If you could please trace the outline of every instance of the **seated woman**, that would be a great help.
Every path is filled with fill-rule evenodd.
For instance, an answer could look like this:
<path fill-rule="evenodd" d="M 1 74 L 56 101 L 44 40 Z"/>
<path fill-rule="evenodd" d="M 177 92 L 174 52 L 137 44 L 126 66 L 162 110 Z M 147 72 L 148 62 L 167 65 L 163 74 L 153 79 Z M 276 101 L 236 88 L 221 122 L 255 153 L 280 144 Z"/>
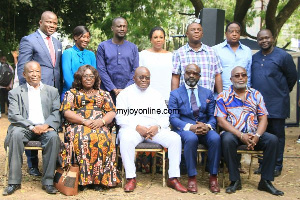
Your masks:
<path fill-rule="evenodd" d="M 74 75 L 80 66 L 85 65 L 91 65 L 96 68 L 96 58 L 94 52 L 85 49 L 88 45 L 90 41 L 90 35 L 91 37 L 89 30 L 84 26 L 78 26 L 74 28 L 73 33 L 73 37 L 75 44 L 72 48 L 69 48 L 64 51 L 62 57 L 62 66 L 64 82 L 63 89 L 61 97 L 61 100 L 63 100 L 65 92 L 69 90 L 71 87 L 74 80 Z"/>
<path fill-rule="evenodd" d="M 100 79 L 97 71 L 93 66 L 85 65 L 80 67 L 74 76 L 74 81 L 70 90 L 66 92 L 65 96 L 60 109 L 66 121 L 66 129 L 65 138 L 74 149 L 76 160 L 80 167 L 80 175 L 79 180 L 80 190 L 84 189 L 89 185 L 96 190 L 101 190 L 102 186 L 109 187 L 113 187 L 120 183 L 120 178 L 116 166 L 116 151 L 108 125 L 112 122 L 116 114 L 116 109 L 110 96 L 109 93 L 99 89 L 99 85 Z M 66 153 L 62 155 L 64 167 L 70 164 L 72 156 L 70 152 L 66 151 Z"/>

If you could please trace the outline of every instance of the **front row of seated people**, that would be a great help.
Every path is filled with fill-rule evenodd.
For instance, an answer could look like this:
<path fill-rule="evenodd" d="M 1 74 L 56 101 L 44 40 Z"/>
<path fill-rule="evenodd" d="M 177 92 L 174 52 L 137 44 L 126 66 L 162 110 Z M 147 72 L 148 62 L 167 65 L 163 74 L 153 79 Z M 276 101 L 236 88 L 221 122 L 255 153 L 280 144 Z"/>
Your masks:
<path fill-rule="evenodd" d="M 216 193 L 220 192 L 217 176 L 220 158 L 222 150 L 229 172 L 231 183 L 225 192 L 232 193 L 242 188 L 238 167 L 237 146 L 241 144 L 246 144 L 249 150 L 264 150 L 264 160 L 258 189 L 277 195 L 284 195 L 272 185 L 278 140 L 276 136 L 265 132 L 267 123 L 267 114 L 262 95 L 256 90 L 246 87 L 247 81 L 247 74 L 244 68 L 238 66 L 232 70 L 231 77 L 232 85 L 230 89 L 219 94 L 216 104 L 211 91 L 197 85 L 201 75 L 200 68 L 194 64 L 188 65 L 184 75 L 185 85 L 171 92 L 168 112 L 163 98 L 160 93 L 149 86 L 151 77 L 148 69 L 144 67 L 137 68 L 134 77 L 134 84 L 123 90 L 117 97 L 117 111 L 108 92 L 99 89 L 99 76 L 94 67 L 87 65 L 80 67 L 74 76 L 72 87 L 65 95 L 62 104 L 59 103 L 59 95 L 57 89 L 41 83 L 41 68 L 38 62 L 32 61 L 25 64 L 23 75 L 27 83 L 9 92 L 10 105 L 8 118 L 11 123 L 4 144 L 9 147 L 9 176 L 8 185 L 2 195 L 9 195 L 21 188 L 21 176 L 22 156 L 25 144 L 30 140 L 40 140 L 43 148 L 43 168 L 42 187 L 49 195 L 58 193 L 53 184 L 53 180 L 60 143 L 57 131 L 60 124 L 60 110 L 66 122 L 66 129 L 65 138 L 68 142 L 68 149 L 74 149 L 76 161 L 80 167 L 79 185 L 81 189 L 90 188 L 100 191 L 102 187 L 115 187 L 120 181 L 120 177 L 116 167 L 116 151 L 110 132 L 110 125 L 115 116 L 120 128 L 118 138 L 123 163 L 126 173 L 127 182 L 124 188 L 125 192 L 132 192 L 136 186 L 136 172 L 134 160 L 136 146 L 142 141 L 157 143 L 168 149 L 169 167 L 167 185 L 180 192 L 186 192 L 197 193 L 196 169 L 197 151 L 198 143 L 204 144 L 208 149 L 208 159 L 210 176 L 209 181 L 209 188 L 211 192 Z M 183 147 L 189 179 L 186 187 L 179 182 L 181 153 Z M 61 153 L 63 167 L 71 164 L 72 156 L 70 151 L 66 150 Z M 220 135 L 216 133 L 216 117 L 220 127 L 224 130 Z M 169 128 L 169 119 L 174 131 Z"/>

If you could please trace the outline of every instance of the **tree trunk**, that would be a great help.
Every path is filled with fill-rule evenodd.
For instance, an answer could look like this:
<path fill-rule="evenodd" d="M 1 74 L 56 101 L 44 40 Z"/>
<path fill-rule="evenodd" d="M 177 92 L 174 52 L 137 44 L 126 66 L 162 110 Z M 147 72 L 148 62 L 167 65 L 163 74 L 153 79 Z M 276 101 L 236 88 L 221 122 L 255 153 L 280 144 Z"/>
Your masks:
<path fill-rule="evenodd" d="M 204 8 L 204 4 L 203 4 L 202 0 L 190 0 L 193 5 L 195 9 L 195 16 L 198 17 L 200 12 L 200 10 Z"/>

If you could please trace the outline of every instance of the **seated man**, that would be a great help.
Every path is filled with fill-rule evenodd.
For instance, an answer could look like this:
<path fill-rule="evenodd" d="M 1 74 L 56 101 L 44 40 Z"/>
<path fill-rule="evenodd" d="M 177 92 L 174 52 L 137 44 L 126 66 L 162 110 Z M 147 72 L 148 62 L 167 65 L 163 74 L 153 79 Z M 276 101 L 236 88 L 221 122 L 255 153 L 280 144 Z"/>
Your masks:
<path fill-rule="evenodd" d="M 117 123 L 120 127 L 118 136 L 120 143 L 120 150 L 124 167 L 125 167 L 127 182 L 124 188 L 124 192 L 132 192 L 136 186 L 136 169 L 134 161 L 135 153 L 135 147 L 143 141 L 157 143 L 168 149 L 169 163 L 169 178 L 167 182 L 168 186 L 180 192 L 187 192 L 186 188 L 182 186 L 177 178 L 180 177 L 180 168 L 179 168 L 181 156 L 181 144 L 180 137 L 169 129 L 169 114 L 164 100 L 160 93 L 149 86 L 150 84 L 150 71 L 145 67 L 138 67 L 135 72 L 134 77 L 134 84 L 124 89 L 117 97 L 117 115 L 116 117 Z"/>
<path fill-rule="evenodd" d="M 219 165 L 221 152 L 221 140 L 219 135 L 214 130 L 216 126 L 216 120 L 213 114 L 215 106 L 215 103 L 213 95 L 211 91 L 198 85 L 197 84 L 200 78 L 200 68 L 195 64 L 190 64 L 185 68 L 184 78 L 185 84 L 177 89 L 172 91 L 169 100 L 169 110 L 176 110 L 179 112 L 173 112 L 170 116 L 170 122 L 174 129 L 181 137 L 184 150 L 184 155 L 188 172 L 188 191 L 194 193 L 198 191 L 196 179 L 197 172 L 196 168 L 197 160 L 197 153 L 198 143 L 205 145 L 208 149 L 208 163 L 210 175 L 209 184 L 209 188 L 211 192 L 216 193 L 220 192 L 220 190 L 217 179 Z"/>
<path fill-rule="evenodd" d="M 236 67 L 232 70 L 230 79 L 233 85 L 228 89 L 219 94 L 216 107 L 215 112 L 219 126 L 225 130 L 221 135 L 223 155 L 229 171 L 229 178 L 231 182 L 230 186 L 226 188 L 226 193 L 232 193 L 242 188 L 238 167 L 237 150 L 237 146 L 244 144 L 246 144 L 249 150 L 263 150 L 263 161 L 261 173 L 261 179 L 257 188 L 260 190 L 266 191 L 274 195 L 283 195 L 284 193 L 276 189 L 271 183 L 274 179 L 274 173 L 276 159 L 278 140 L 275 135 L 265 132 L 267 125 L 267 115 L 268 115 L 263 98 L 260 92 L 252 88 L 247 88 L 247 73 L 244 67 Z"/>
<path fill-rule="evenodd" d="M 8 187 L 3 192 L 4 196 L 9 195 L 21 188 L 22 171 L 21 170 L 23 160 L 24 144 L 31 140 L 40 140 L 43 148 L 43 168 L 42 187 L 48 194 L 56 194 L 57 192 L 53 185 L 54 174 L 56 167 L 56 162 L 60 144 L 60 140 L 57 133 L 57 130 L 60 124 L 60 116 L 59 112 L 60 104 L 60 99 L 58 91 L 56 88 L 46 85 L 41 82 L 41 68 L 38 62 L 34 61 L 25 63 L 23 75 L 26 80 L 26 84 L 21 85 L 9 92 L 9 100 L 10 104 L 8 112 L 8 118 L 11 123 L 8 129 L 7 135 L 5 139 L 5 146 L 9 146 L 9 172 Z"/>

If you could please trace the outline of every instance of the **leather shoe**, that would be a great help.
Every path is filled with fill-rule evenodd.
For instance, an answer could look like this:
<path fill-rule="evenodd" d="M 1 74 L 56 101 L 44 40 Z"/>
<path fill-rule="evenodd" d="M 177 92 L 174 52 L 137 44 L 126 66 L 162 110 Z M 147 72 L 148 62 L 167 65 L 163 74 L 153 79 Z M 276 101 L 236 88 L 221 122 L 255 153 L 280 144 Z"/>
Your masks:
<path fill-rule="evenodd" d="M 188 191 L 179 181 L 177 178 L 169 178 L 167 182 L 167 186 L 176 190 L 183 193 L 187 193 Z"/>
<path fill-rule="evenodd" d="M 257 168 L 254 172 L 254 174 L 261 174 L 261 167 Z"/>
<path fill-rule="evenodd" d="M 28 169 L 28 173 L 33 176 L 42 176 L 42 174 L 39 170 L 38 168 L 33 167 Z"/>
<path fill-rule="evenodd" d="M 189 177 L 188 181 L 188 185 L 187 190 L 192 193 L 197 193 L 198 190 L 196 177 L 194 176 L 190 177 Z"/>
<path fill-rule="evenodd" d="M 212 193 L 218 193 L 220 192 L 220 188 L 218 183 L 217 176 L 213 176 L 211 175 L 209 179 L 209 188 Z"/>
<path fill-rule="evenodd" d="M 21 184 L 9 184 L 5 190 L 4 190 L 2 195 L 5 196 L 13 194 L 16 190 L 21 189 Z"/>
<path fill-rule="evenodd" d="M 274 173 L 274 177 L 277 177 L 281 175 L 281 170 L 276 170 L 275 168 Z"/>
<path fill-rule="evenodd" d="M 234 193 L 237 191 L 235 190 L 240 190 L 242 189 L 241 180 L 236 180 L 238 181 L 232 181 L 230 185 L 228 185 L 230 186 L 226 188 L 226 193 L 230 193 L 228 194 Z"/>
<path fill-rule="evenodd" d="M 44 190 L 49 194 L 55 194 L 59 191 L 52 185 L 43 185 L 42 188 Z"/>
<path fill-rule="evenodd" d="M 280 196 L 284 195 L 284 192 L 281 191 L 276 189 L 272 184 L 271 181 L 267 180 L 265 180 L 261 179 L 258 186 L 258 190 L 265 191 L 270 193 L 274 195 Z"/>
<path fill-rule="evenodd" d="M 133 179 L 127 179 L 127 182 L 124 188 L 124 191 L 127 192 L 133 192 L 136 187 L 136 178 L 131 178 Z"/>

